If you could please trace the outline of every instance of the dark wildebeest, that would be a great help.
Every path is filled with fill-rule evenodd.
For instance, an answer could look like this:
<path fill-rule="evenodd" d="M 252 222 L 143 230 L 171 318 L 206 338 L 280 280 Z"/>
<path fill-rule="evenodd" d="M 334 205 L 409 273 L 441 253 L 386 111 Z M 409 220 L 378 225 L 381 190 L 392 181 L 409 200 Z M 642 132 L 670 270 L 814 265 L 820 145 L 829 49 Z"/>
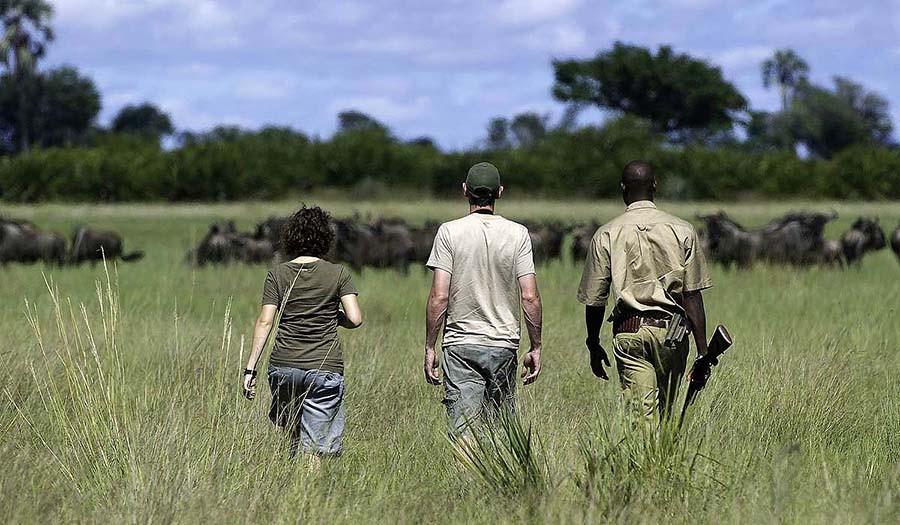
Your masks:
<path fill-rule="evenodd" d="M 191 264 L 202 267 L 208 264 L 229 264 L 235 261 L 238 257 L 240 246 L 239 234 L 233 221 L 221 223 L 212 223 L 207 233 L 199 243 L 196 248 L 188 252 L 187 259 Z"/>
<path fill-rule="evenodd" d="M 271 216 L 258 224 L 253 238 L 257 240 L 265 239 L 270 241 L 273 246 L 277 247 L 280 241 L 282 228 L 288 222 L 288 217 Z"/>
<path fill-rule="evenodd" d="M 561 258 L 563 245 L 566 233 L 566 229 L 561 225 L 557 223 L 538 223 L 527 221 L 522 223 L 529 231 L 532 242 L 533 255 L 536 262 L 544 262 Z"/>
<path fill-rule="evenodd" d="M 66 242 L 63 237 L 55 233 L 41 231 L 31 222 L 0 218 L 0 263 L 5 264 L 10 262 L 31 263 L 42 261 L 49 264 L 64 265 L 66 258 Z"/>
<path fill-rule="evenodd" d="M 390 267 L 406 273 L 414 255 L 414 248 L 409 229 L 403 225 L 380 221 L 373 226 L 369 226 L 350 219 L 334 220 L 335 234 L 334 259 L 349 264 L 354 270 L 358 271 L 365 267 L 385 268 Z"/>
<path fill-rule="evenodd" d="M 752 265 L 758 255 L 760 243 L 759 235 L 747 231 L 739 224 L 729 218 L 722 210 L 715 214 L 697 216 L 705 225 L 705 237 L 709 257 L 712 261 L 717 262 L 728 268 L 733 264 L 740 268 L 747 268 Z"/>
<path fill-rule="evenodd" d="M 890 243 L 892 250 L 900 260 L 900 226 L 899 224 L 893 232 L 890 239 Z"/>
<path fill-rule="evenodd" d="M 879 224 L 878 218 L 873 219 L 861 217 L 855 221 L 850 230 L 843 235 L 841 239 L 841 243 L 844 257 L 848 265 L 853 264 L 861 265 L 861 260 L 865 253 L 871 251 L 880 250 L 886 246 L 886 242 L 885 235 Z"/>
<path fill-rule="evenodd" d="M 413 262 L 426 264 L 430 256 L 436 235 L 440 224 L 429 220 L 422 228 L 410 228 L 410 233 L 413 244 Z"/>
<path fill-rule="evenodd" d="M 124 254 L 123 241 L 120 235 L 111 231 L 95 230 L 81 225 L 74 230 L 72 240 L 72 246 L 69 258 L 70 263 L 78 265 L 88 260 L 93 266 L 99 261 L 120 259 L 125 262 L 132 262 L 142 259 L 145 254 L 141 251 L 136 251 Z"/>
<path fill-rule="evenodd" d="M 588 225 L 578 226 L 573 229 L 573 241 L 571 251 L 573 262 L 578 263 L 584 261 L 590 249 L 593 237 L 601 225 L 595 222 Z"/>
<path fill-rule="evenodd" d="M 276 254 L 275 245 L 272 240 L 264 237 L 249 236 L 240 234 L 236 237 L 237 251 L 237 258 L 242 262 L 250 264 L 270 263 L 275 258 Z"/>

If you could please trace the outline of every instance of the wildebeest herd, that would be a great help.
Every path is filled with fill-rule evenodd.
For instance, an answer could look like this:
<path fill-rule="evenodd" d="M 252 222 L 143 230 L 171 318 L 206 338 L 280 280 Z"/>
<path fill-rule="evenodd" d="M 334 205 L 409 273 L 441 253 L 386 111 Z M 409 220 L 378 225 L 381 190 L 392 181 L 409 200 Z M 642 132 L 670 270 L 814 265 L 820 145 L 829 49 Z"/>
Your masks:
<path fill-rule="evenodd" d="M 140 251 L 124 253 L 122 237 L 114 232 L 94 229 L 80 225 L 74 229 L 70 244 L 61 234 L 41 230 L 33 222 L 0 217 L 0 264 L 15 263 L 30 264 L 40 262 L 53 265 L 79 265 L 85 262 L 95 264 L 100 261 L 119 259 L 129 262 L 141 259 L 144 254 Z"/>
<path fill-rule="evenodd" d="M 829 240 L 824 237 L 825 225 L 838 217 L 836 213 L 791 212 L 757 229 L 746 229 L 721 211 L 713 214 L 696 216 L 703 226 L 700 231 L 701 241 L 710 260 L 726 267 L 748 268 L 757 262 L 804 267 L 814 265 L 839 266 L 859 264 L 865 254 L 885 247 L 888 242 L 877 218 L 859 217 L 840 239 Z M 407 272 L 410 265 L 427 261 L 439 224 L 433 221 L 416 227 L 401 219 L 381 218 L 372 220 L 356 216 L 333 220 L 335 239 L 329 259 L 347 264 L 357 272 L 365 267 L 386 268 Z M 142 259 L 143 252 L 124 253 L 122 237 L 116 233 L 82 226 L 76 227 L 69 242 L 57 233 L 42 231 L 31 222 L 0 217 L 0 264 L 41 262 L 63 266 L 117 259 L 132 261 Z M 214 222 L 195 247 L 187 252 L 186 262 L 197 267 L 225 264 L 269 264 L 279 260 L 279 236 L 287 218 L 272 216 L 258 223 L 253 231 L 240 232 L 233 221 Z M 529 228 L 536 263 L 563 259 L 568 246 L 572 261 L 583 261 L 599 223 L 571 225 L 560 222 L 521 221 Z M 891 248 L 900 258 L 900 225 L 893 232 L 889 241 Z"/>

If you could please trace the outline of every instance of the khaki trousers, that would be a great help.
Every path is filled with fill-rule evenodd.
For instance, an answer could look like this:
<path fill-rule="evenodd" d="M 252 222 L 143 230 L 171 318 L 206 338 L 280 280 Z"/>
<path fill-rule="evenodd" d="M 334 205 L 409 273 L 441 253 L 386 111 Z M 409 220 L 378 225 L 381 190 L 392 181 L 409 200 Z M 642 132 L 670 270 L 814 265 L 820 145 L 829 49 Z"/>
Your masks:
<path fill-rule="evenodd" d="M 621 384 L 624 390 L 626 401 L 633 415 L 650 428 L 658 427 L 661 421 L 666 419 L 672 414 L 672 405 L 676 399 L 678 388 L 685 372 L 689 349 L 687 337 L 676 349 L 668 349 L 663 345 L 667 329 L 648 326 L 643 326 L 635 333 L 620 333 L 614 337 L 614 353 Z"/>

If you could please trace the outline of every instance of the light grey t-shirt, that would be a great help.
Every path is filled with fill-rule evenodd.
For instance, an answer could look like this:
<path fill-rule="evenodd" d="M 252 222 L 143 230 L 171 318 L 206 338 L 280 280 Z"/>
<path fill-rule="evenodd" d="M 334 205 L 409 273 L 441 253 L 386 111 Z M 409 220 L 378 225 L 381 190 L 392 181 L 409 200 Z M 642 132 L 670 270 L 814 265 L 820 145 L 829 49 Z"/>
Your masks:
<path fill-rule="evenodd" d="M 443 340 L 443 346 L 467 344 L 507 348 L 517 350 L 520 342 L 520 324 L 521 306 L 518 278 L 535 272 L 531 242 L 527 228 L 497 215 L 473 213 L 465 217 L 445 223 L 438 230 L 427 267 L 446 271 L 451 274 L 449 303 Z"/>

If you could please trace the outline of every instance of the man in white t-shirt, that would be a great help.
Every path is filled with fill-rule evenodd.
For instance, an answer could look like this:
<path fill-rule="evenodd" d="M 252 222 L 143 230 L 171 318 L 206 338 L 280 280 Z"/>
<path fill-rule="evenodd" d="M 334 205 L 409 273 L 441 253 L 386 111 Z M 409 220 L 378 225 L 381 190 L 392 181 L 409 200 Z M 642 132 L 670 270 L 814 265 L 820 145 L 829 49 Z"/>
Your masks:
<path fill-rule="evenodd" d="M 428 384 L 440 385 L 439 361 L 434 350 L 442 327 L 445 399 L 450 433 L 457 436 L 487 411 L 513 408 L 516 378 L 516 355 L 520 341 L 520 312 L 524 311 L 531 349 L 524 356 L 524 384 L 531 384 L 541 372 L 542 305 L 536 281 L 531 242 L 527 228 L 495 214 L 495 202 L 503 193 L 499 172 L 491 163 L 478 163 L 469 170 L 463 189 L 469 204 L 469 215 L 443 224 L 437 233 L 427 267 L 434 271 L 433 282 L 427 305 L 424 374 Z"/>

